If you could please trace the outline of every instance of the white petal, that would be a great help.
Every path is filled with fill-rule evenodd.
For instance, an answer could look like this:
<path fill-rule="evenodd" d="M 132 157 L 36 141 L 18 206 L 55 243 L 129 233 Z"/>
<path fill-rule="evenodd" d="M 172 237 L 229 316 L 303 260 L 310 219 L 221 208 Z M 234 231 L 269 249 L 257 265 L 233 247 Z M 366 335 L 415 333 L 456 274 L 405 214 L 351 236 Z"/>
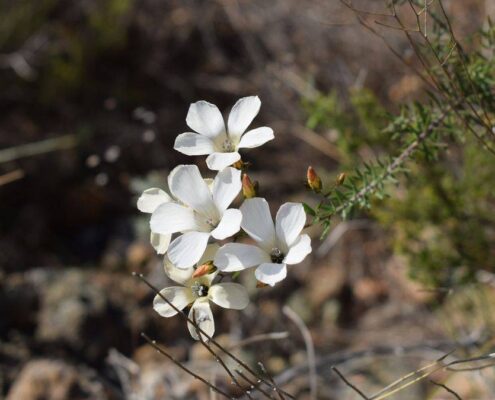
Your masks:
<path fill-rule="evenodd" d="M 154 212 L 161 204 L 166 203 L 172 201 L 169 195 L 164 191 L 158 188 L 152 188 L 145 190 L 139 198 L 137 202 L 137 207 L 141 212 L 150 213 Z"/>
<path fill-rule="evenodd" d="M 291 265 L 292 264 L 297 264 L 303 261 L 306 256 L 312 252 L 311 244 L 311 240 L 307 233 L 299 236 L 290 248 L 286 256 L 285 255 L 284 263 Z"/>
<path fill-rule="evenodd" d="M 231 165 L 240 160 L 240 154 L 237 152 L 226 153 L 218 152 L 214 152 L 209 155 L 206 160 L 207 165 L 209 169 L 214 170 L 221 170 Z"/>
<path fill-rule="evenodd" d="M 202 155 L 209 154 L 215 151 L 213 143 L 209 137 L 191 132 L 186 132 L 178 135 L 175 141 L 174 149 L 184 154 L 193 156 L 194 155 Z"/>
<path fill-rule="evenodd" d="M 171 172 L 168 178 L 170 191 L 179 200 L 193 209 L 208 217 L 216 217 L 216 211 L 212 196 L 207 184 L 203 179 L 197 166 L 195 165 L 179 165 Z"/>
<path fill-rule="evenodd" d="M 215 257 L 215 256 L 218 251 L 220 247 L 217 243 L 208 244 L 205 250 L 204 253 L 198 262 L 198 265 L 201 265 L 209 261 L 213 261 Z"/>
<path fill-rule="evenodd" d="M 210 191 L 212 191 L 214 180 L 215 179 L 209 178 L 204 178 L 204 180 L 208 187 Z"/>
<path fill-rule="evenodd" d="M 216 239 L 221 240 L 225 239 L 237 233 L 240 229 L 242 218 L 242 214 L 240 210 L 234 209 L 227 209 L 223 214 L 221 221 L 213 231 L 211 231 L 211 235 Z"/>
<path fill-rule="evenodd" d="M 241 139 L 238 145 L 238 148 L 253 148 L 258 147 L 271 140 L 274 139 L 274 134 L 272 129 L 268 127 L 261 127 L 249 131 L 244 134 Z"/>
<path fill-rule="evenodd" d="M 281 245 L 286 247 L 283 251 L 287 251 L 298 237 L 304 227 L 306 220 L 306 215 L 302 204 L 298 203 L 285 203 L 279 209 L 276 216 L 276 233 Z"/>
<path fill-rule="evenodd" d="M 189 230 L 193 230 L 197 228 L 197 224 L 194 212 L 192 209 L 175 203 L 164 203 L 157 208 L 153 213 L 150 220 L 150 227 L 152 232 L 160 234 L 170 234 Z"/>
<path fill-rule="evenodd" d="M 152 232 L 151 231 L 150 240 L 151 244 L 158 254 L 165 254 L 169 246 L 171 239 L 172 235 L 168 234 L 164 235 Z"/>
<path fill-rule="evenodd" d="M 184 269 L 177 268 L 170 260 L 167 256 L 164 259 L 164 270 L 166 275 L 172 280 L 180 284 L 185 285 L 191 277 L 194 272 L 194 268 L 191 267 Z"/>
<path fill-rule="evenodd" d="M 255 276 L 257 280 L 269 285 L 273 286 L 278 282 L 282 281 L 286 277 L 287 273 L 287 269 L 285 264 L 265 263 L 259 266 L 255 271 Z"/>
<path fill-rule="evenodd" d="M 238 243 L 228 243 L 220 248 L 217 253 L 214 260 L 214 264 L 220 271 L 227 272 L 231 272 L 243 270 L 252 267 L 271 261 L 269 254 L 257 246 Z"/>
<path fill-rule="evenodd" d="M 195 131 L 208 137 L 213 138 L 222 133 L 225 132 L 225 126 L 223 118 L 218 108 L 214 105 L 205 101 L 198 101 L 198 102 L 191 104 L 186 118 L 186 122 L 189 127 Z"/>
<path fill-rule="evenodd" d="M 251 96 L 239 99 L 233 107 L 229 115 L 228 122 L 228 130 L 229 134 L 233 137 L 239 137 L 242 135 L 258 113 L 260 108 L 261 102 L 258 96 Z"/>
<path fill-rule="evenodd" d="M 254 198 L 245 200 L 240 209 L 243 215 L 241 226 L 244 231 L 252 238 L 259 243 L 259 245 L 269 252 L 275 246 L 275 231 L 268 204 L 266 200 L 262 198 Z"/>
<path fill-rule="evenodd" d="M 164 317 L 170 317 L 176 315 L 177 311 L 166 302 L 161 296 L 164 297 L 174 305 L 177 309 L 181 310 L 183 309 L 194 300 L 194 297 L 191 290 L 189 288 L 181 287 L 170 287 L 164 289 L 160 291 L 161 297 L 160 295 L 156 295 L 153 301 L 153 307 L 155 311 L 159 314 Z"/>
<path fill-rule="evenodd" d="M 188 232 L 176 238 L 170 245 L 168 251 L 168 256 L 171 262 L 178 268 L 186 269 L 192 266 L 198 262 L 205 251 L 209 237 L 209 233 L 199 232 Z"/>
<path fill-rule="evenodd" d="M 213 200 L 218 210 L 222 212 L 227 209 L 238 194 L 242 188 L 241 175 L 241 171 L 234 168 L 229 167 L 220 171 L 216 176 L 212 187 Z"/>
<path fill-rule="evenodd" d="M 211 338 L 214 334 L 215 328 L 213 316 L 209 303 L 207 298 L 197 299 L 194 303 L 189 313 L 189 318 L 193 321 Z M 199 340 L 198 334 L 199 332 L 192 324 L 188 322 L 188 328 L 191 335 L 195 340 Z M 208 338 L 204 334 L 200 333 L 203 340 L 207 342 Z"/>
<path fill-rule="evenodd" d="M 234 283 L 228 282 L 230 283 L 222 283 L 216 284 L 210 287 L 208 293 L 208 298 L 216 304 L 224 308 L 234 309 L 239 310 L 244 309 L 248 305 L 249 301 L 248 293 L 244 286 Z"/>

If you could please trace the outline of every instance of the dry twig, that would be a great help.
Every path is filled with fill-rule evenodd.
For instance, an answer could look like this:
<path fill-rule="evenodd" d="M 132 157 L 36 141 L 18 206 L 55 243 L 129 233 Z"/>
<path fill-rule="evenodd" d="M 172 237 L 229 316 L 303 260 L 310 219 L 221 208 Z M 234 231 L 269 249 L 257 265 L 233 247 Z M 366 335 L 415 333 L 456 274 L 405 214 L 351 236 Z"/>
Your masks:
<path fill-rule="evenodd" d="M 2 186 L 10 183 L 23 178 L 25 174 L 24 175 L 24 171 L 20 169 L 17 169 L 0 176 L 0 186 Z"/>
<path fill-rule="evenodd" d="M 310 395 L 310 399 L 316 400 L 317 396 L 317 380 L 316 367 L 314 346 L 311 334 L 301 318 L 288 306 L 284 306 L 282 310 L 285 315 L 297 326 L 300 331 L 302 335 L 304 340 L 308 358 L 308 371 L 309 375 Z"/>
<path fill-rule="evenodd" d="M 66 135 L 21 145 L 0 150 L 0 163 L 4 163 L 16 160 L 22 158 L 46 153 L 54 151 L 63 150 L 75 147 L 77 143 L 76 135 L 71 134 Z"/>

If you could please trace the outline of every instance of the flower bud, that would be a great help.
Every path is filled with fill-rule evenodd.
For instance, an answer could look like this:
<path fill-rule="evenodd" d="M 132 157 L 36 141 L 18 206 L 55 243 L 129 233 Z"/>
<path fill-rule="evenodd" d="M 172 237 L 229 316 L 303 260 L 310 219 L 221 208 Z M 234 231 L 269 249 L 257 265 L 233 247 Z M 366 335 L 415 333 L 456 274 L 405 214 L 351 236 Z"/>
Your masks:
<path fill-rule="evenodd" d="M 343 172 L 339 174 L 336 181 L 336 184 L 340 186 L 341 185 L 343 184 L 346 178 L 346 173 Z"/>
<path fill-rule="evenodd" d="M 242 179 L 242 191 L 245 198 L 247 199 L 251 198 L 256 197 L 257 193 L 256 186 L 256 182 L 254 185 L 253 183 L 247 174 L 243 174 Z"/>
<path fill-rule="evenodd" d="M 322 188 L 322 183 L 320 178 L 317 174 L 313 167 L 309 166 L 307 172 L 307 184 L 310 189 L 317 193 L 321 192 Z"/>
<path fill-rule="evenodd" d="M 207 261 L 207 262 L 197 267 L 193 274 L 192 275 L 193 278 L 197 278 L 211 273 L 216 271 L 217 268 L 214 266 L 213 261 Z"/>

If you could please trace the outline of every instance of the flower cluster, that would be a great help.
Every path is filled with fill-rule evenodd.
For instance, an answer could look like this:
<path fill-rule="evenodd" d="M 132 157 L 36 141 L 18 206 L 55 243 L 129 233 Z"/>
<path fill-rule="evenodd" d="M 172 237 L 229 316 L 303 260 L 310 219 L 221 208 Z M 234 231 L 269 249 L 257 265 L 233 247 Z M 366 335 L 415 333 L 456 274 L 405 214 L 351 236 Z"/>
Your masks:
<path fill-rule="evenodd" d="M 241 176 L 241 170 L 237 168 L 241 159 L 238 149 L 258 147 L 274 138 L 273 130 L 267 126 L 245 131 L 259 112 L 261 103 L 257 95 L 240 99 L 231 110 L 226 126 L 219 110 L 215 105 L 202 101 L 191 104 L 186 119 L 187 124 L 194 132 L 181 133 L 176 139 L 174 148 L 185 155 L 208 155 L 206 163 L 210 170 L 218 171 L 213 179 L 203 178 L 197 165 L 180 165 L 173 169 L 168 177 L 168 193 L 158 188 L 152 188 L 143 192 L 137 202 L 138 210 L 150 214 L 151 242 L 158 254 L 164 255 L 165 272 L 170 279 L 181 285 L 165 288 L 154 298 L 154 310 L 165 318 L 176 314 L 175 308 L 181 310 L 189 306 L 189 318 L 211 337 L 214 332 L 214 321 L 210 301 L 224 308 L 243 309 L 248 305 L 248 296 L 245 287 L 238 283 L 222 281 L 230 273 L 255 267 L 255 278 L 263 284 L 273 286 L 287 276 L 287 265 L 298 264 L 311 252 L 310 236 L 301 233 L 305 225 L 306 217 L 302 203 L 284 203 L 278 211 L 274 223 L 266 199 L 256 197 L 255 187 L 247 175 Z M 232 241 L 221 246 L 218 242 L 233 237 L 242 230 L 253 240 L 251 244 Z M 231 206 L 242 191 L 244 200 L 239 209 Z M 199 339 L 197 330 L 189 323 L 192 338 Z"/>

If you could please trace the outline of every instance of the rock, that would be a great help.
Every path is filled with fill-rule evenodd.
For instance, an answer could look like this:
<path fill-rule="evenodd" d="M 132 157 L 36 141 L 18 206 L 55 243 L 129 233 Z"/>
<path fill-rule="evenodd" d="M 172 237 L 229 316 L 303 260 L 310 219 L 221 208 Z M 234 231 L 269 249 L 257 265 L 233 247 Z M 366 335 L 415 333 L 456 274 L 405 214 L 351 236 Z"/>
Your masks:
<path fill-rule="evenodd" d="M 78 369 L 71 365 L 59 360 L 40 359 L 28 362 L 24 367 L 8 393 L 6 400 L 75 400 L 84 399 L 105 400 L 110 398 L 105 393 L 103 386 L 100 382 L 96 381 L 94 376 L 87 370 Z"/>
<path fill-rule="evenodd" d="M 66 350 L 79 353 L 84 360 L 91 363 L 100 362 L 104 359 L 109 348 L 114 347 L 125 353 L 129 353 L 132 340 L 130 320 L 126 317 L 140 299 L 140 294 L 137 288 L 138 282 L 133 281 L 131 277 L 115 273 L 88 271 L 73 269 L 57 270 L 39 269 L 30 279 L 40 288 L 40 308 L 35 336 L 36 340 L 46 348 L 54 348 L 50 351 L 60 355 Z"/>

